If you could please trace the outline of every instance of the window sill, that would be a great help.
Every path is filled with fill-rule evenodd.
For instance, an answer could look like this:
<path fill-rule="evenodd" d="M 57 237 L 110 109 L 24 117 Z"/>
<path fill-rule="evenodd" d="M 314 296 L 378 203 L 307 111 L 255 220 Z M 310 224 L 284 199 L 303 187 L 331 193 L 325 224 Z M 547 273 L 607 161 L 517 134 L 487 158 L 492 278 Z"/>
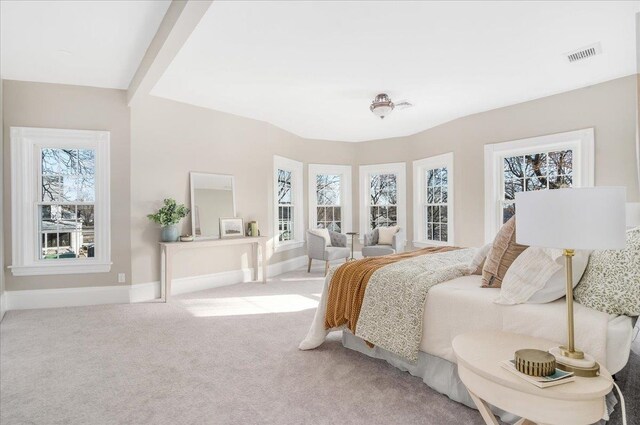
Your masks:
<path fill-rule="evenodd" d="M 105 273 L 110 271 L 112 263 L 102 263 L 80 264 L 67 263 L 65 264 L 29 265 L 30 266 L 9 266 L 13 275 L 16 276 L 54 275 L 76 274 L 99 273 Z"/>
<path fill-rule="evenodd" d="M 290 250 L 302 247 L 303 246 L 305 242 L 303 241 L 287 241 L 289 242 L 279 243 L 274 247 L 274 252 L 281 252 Z"/>
<path fill-rule="evenodd" d="M 438 246 L 453 246 L 452 242 L 431 241 L 413 241 L 412 243 L 414 247 L 420 248 Z"/>

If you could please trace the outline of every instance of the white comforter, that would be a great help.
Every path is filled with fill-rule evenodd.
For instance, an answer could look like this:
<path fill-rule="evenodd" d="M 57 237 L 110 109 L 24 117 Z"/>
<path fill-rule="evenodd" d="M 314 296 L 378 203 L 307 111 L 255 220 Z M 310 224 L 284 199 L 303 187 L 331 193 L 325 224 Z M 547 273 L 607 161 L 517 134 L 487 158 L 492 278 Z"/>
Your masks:
<path fill-rule="evenodd" d="M 474 275 L 461 277 L 435 286 L 429 291 L 424 310 L 423 334 L 420 344 L 420 350 L 455 363 L 456 359 L 451 344 L 454 337 L 460 334 L 477 330 L 500 330 L 549 339 L 563 343 L 566 339 L 566 307 L 564 299 L 545 304 L 537 304 L 501 305 L 493 303 L 500 289 L 480 288 L 480 276 Z M 612 373 L 618 372 L 627 363 L 633 331 L 630 318 L 625 316 L 613 316 L 594 310 L 574 303 L 576 346 L 592 355 Z M 324 328 L 324 321 L 329 280 L 327 279 L 318 308 L 308 334 L 298 348 L 304 350 L 316 348 L 324 342 L 327 332 Z"/>

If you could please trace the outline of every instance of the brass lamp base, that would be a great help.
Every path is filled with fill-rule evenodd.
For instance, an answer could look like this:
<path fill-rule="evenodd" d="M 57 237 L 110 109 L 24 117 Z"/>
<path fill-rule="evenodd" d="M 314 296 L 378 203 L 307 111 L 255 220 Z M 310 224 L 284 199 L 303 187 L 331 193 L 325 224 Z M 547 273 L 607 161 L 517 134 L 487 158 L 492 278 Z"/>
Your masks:
<path fill-rule="evenodd" d="M 573 372 L 575 376 L 584 377 L 595 377 L 599 376 L 600 366 L 592 357 L 577 350 L 571 351 L 567 350 L 566 347 L 556 347 L 549 350 L 549 352 L 556 358 L 556 367 L 567 372 Z"/>

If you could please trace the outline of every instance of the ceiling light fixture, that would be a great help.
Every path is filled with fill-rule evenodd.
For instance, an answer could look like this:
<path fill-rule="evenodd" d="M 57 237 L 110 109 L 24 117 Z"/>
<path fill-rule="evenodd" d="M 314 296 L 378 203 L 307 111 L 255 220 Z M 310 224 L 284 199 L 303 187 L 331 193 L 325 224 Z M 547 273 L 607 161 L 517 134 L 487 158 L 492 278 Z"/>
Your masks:
<path fill-rule="evenodd" d="M 387 94 L 382 93 L 377 95 L 371 104 L 370 109 L 372 113 L 382 119 L 393 111 L 395 105 L 390 99 Z"/>

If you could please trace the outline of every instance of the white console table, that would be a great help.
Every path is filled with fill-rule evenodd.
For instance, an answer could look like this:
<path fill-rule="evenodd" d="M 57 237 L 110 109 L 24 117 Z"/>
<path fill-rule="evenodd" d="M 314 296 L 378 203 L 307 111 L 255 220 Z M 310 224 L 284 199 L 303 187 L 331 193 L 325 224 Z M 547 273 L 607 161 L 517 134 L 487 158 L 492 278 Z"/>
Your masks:
<path fill-rule="evenodd" d="M 266 283 L 267 275 L 266 247 L 267 237 L 262 236 L 258 237 L 246 237 L 222 239 L 210 239 L 198 240 L 190 242 L 174 242 L 160 243 L 161 247 L 161 298 L 165 303 L 169 300 L 171 292 L 173 261 L 173 254 L 180 250 L 191 249 L 221 247 L 236 245 L 252 245 L 252 257 L 253 263 L 254 281 L 259 281 L 259 251 L 261 251 L 262 257 L 262 283 Z"/>

